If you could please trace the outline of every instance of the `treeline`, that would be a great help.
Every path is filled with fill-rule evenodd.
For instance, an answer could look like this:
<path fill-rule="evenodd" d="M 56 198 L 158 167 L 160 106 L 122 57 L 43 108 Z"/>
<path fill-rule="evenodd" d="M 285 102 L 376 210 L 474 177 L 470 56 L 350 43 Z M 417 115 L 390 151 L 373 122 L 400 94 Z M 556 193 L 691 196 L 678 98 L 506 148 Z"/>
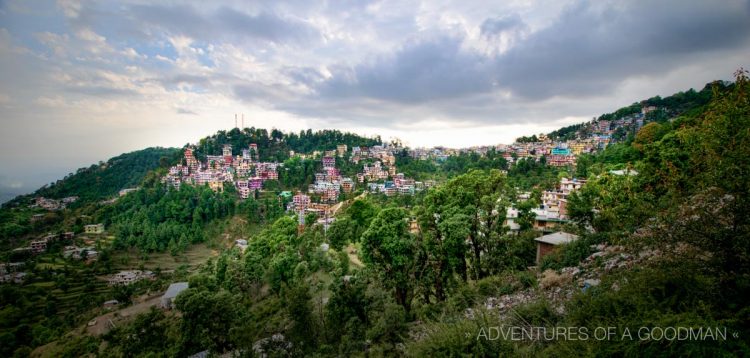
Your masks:
<path fill-rule="evenodd" d="M 585 123 L 578 123 L 580 124 L 575 124 L 558 129 L 549 133 L 548 136 L 551 140 L 564 141 L 576 139 L 580 130 L 584 127 Z"/>
<path fill-rule="evenodd" d="M 115 244 L 116 248 L 135 247 L 148 252 L 164 251 L 168 248 L 175 250 L 184 250 L 188 245 L 204 241 L 202 228 L 212 220 L 233 215 L 235 210 L 235 199 L 230 193 L 215 193 L 206 186 L 196 186 L 184 185 L 178 190 L 168 190 L 162 186 L 145 188 L 121 198 L 108 212 L 112 214 L 111 217 L 103 216 L 104 225 L 111 226 L 116 238 Z"/>
<path fill-rule="evenodd" d="M 299 153 L 309 153 L 315 150 L 335 150 L 338 144 L 345 144 L 350 148 L 354 146 L 373 146 L 381 143 L 380 137 L 366 138 L 352 133 L 333 130 L 312 131 L 311 129 L 297 133 L 286 133 L 276 129 L 269 131 L 265 129 L 251 127 L 242 129 L 235 128 L 229 131 L 219 131 L 214 135 L 201 139 L 196 146 L 196 154 L 199 158 L 203 158 L 207 155 L 221 154 L 223 146 L 227 144 L 233 145 L 234 155 L 241 154 L 241 150 L 249 147 L 251 143 L 257 144 L 261 161 L 275 161 L 282 162 L 289 158 L 289 150 Z"/>
<path fill-rule="evenodd" d="M 422 160 L 412 158 L 406 149 L 396 153 L 396 166 L 399 172 L 403 173 L 408 177 L 418 180 L 423 180 L 439 178 L 451 178 L 468 172 L 472 170 L 483 170 L 498 169 L 503 170 L 508 169 L 509 165 L 508 161 L 498 152 L 493 148 L 490 148 L 484 156 L 474 152 L 464 152 L 447 157 L 444 161 Z"/>
<path fill-rule="evenodd" d="M 226 186 L 223 192 L 216 193 L 206 186 L 182 185 L 179 190 L 167 190 L 161 185 L 142 189 L 119 199 L 115 205 L 98 212 L 98 219 L 105 223 L 116 236 L 115 244 L 116 248 L 136 247 L 147 252 L 162 252 L 168 249 L 173 255 L 184 251 L 188 246 L 205 240 L 204 229 L 215 220 L 227 218 L 237 214 L 242 216 L 252 223 L 259 223 L 279 217 L 283 212 L 282 203 L 274 196 L 256 199 L 250 198 L 239 202 L 231 184 Z"/>

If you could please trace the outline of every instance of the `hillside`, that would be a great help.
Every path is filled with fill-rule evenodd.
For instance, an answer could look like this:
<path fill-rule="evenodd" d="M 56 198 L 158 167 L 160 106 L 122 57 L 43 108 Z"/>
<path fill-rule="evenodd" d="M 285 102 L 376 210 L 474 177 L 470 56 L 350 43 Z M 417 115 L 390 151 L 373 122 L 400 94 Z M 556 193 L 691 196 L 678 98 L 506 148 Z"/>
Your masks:
<path fill-rule="evenodd" d="M 19 197 L 3 205 L 6 207 L 15 206 L 26 202 L 30 199 L 38 196 L 56 199 L 60 199 L 66 197 L 77 196 L 81 202 L 88 202 L 100 200 L 114 196 L 122 189 L 138 186 L 147 173 L 161 166 L 165 166 L 177 159 L 181 153 L 175 148 L 165 148 L 155 147 L 122 154 L 86 168 L 81 168 L 50 185 L 43 187 L 31 194 Z"/>
<path fill-rule="evenodd" d="M 316 151 L 335 150 L 338 144 L 343 144 L 349 147 L 360 146 L 368 147 L 382 143 L 380 137 L 367 138 L 351 133 L 334 130 L 323 130 L 317 131 L 309 130 L 298 133 L 289 133 L 274 129 L 270 131 L 263 129 L 251 127 L 242 129 L 235 128 L 229 131 L 221 131 L 211 136 L 201 139 L 196 145 L 196 156 L 203 159 L 207 154 L 220 153 L 224 144 L 230 144 L 235 150 L 248 147 L 252 142 L 257 145 L 261 161 L 273 161 L 282 162 L 290 157 L 290 150 L 299 153 L 309 153 Z"/>
<path fill-rule="evenodd" d="M 136 183 L 141 189 L 109 203 L 95 202 L 51 213 L 42 221 L 30 226 L 28 217 L 40 209 L 3 208 L 3 223 L 32 228 L 23 240 L 45 232 L 74 231 L 73 244 L 94 237 L 99 259 L 86 263 L 63 257 L 62 242 L 23 259 L 26 275 L 22 283 L 1 285 L 0 336 L 3 356 L 35 354 L 50 356 L 98 355 L 112 357 L 187 356 L 201 352 L 286 356 L 573 356 L 648 355 L 711 356 L 748 355 L 750 271 L 750 186 L 745 178 L 750 169 L 750 86 L 745 72 L 738 72 L 735 85 L 718 84 L 698 92 L 645 100 L 664 109 L 666 117 L 646 122 L 634 135 L 597 152 L 582 155 L 575 166 L 554 167 L 530 157 L 510 163 L 499 152 L 461 153 L 442 159 L 411 157 L 404 148 L 382 149 L 377 158 L 405 166 L 411 177 L 442 180 L 438 185 L 408 194 L 387 195 L 360 184 L 339 196 L 333 221 L 317 217 L 326 210 L 287 212 L 282 189 L 306 189 L 306 179 L 264 188 L 241 200 L 234 186 L 222 181 L 222 188 L 185 182 L 177 189 L 162 182 L 168 166 L 183 161 L 182 150 L 172 150 Z M 371 147 L 380 141 L 334 131 L 291 133 L 253 129 L 222 131 L 195 144 L 197 158 L 220 154 L 225 143 L 237 150 L 256 142 L 260 161 L 292 163 L 303 160 L 289 154 L 335 149 L 337 144 Z M 104 198 L 105 188 L 80 191 L 84 183 L 96 183 L 96 173 L 118 168 L 118 162 L 82 171 L 79 179 L 66 178 L 47 191 L 50 197 Z M 524 339 L 498 338 L 502 326 L 559 333 L 559 328 L 574 327 L 577 339 L 540 337 Z M 111 277 L 119 268 L 153 269 L 153 277 L 128 285 L 105 286 L 99 277 Z M 174 299 L 174 310 L 141 309 L 174 282 L 184 282 L 190 286 Z M 539 257 L 536 238 L 562 231 L 576 236 Z M 700 339 L 664 339 L 665 328 L 704 329 Z M 93 317 L 116 318 L 112 325 L 93 322 L 102 331 L 92 334 L 82 327 Z M 102 222 L 107 230 L 101 234 L 81 234 L 81 225 Z M 321 160 L 313 157 L 298 175 L 315 177 Z M 328 171 L 317 177 L 335 176 L 337 162 L 354 157 L 347 154 L 329 161 Z M 547 217 L 550 202 L 565 206 L 566 216 Z M 633 115 L 635 107 L 603 115 L 600 121 Z M 599 326 L 617 331 L 607 339 L 592 339 Z M 707 328 L 730 334 L 721 341 L 704 336 Z M 111 183 L 134 185 L 129 180 L 100 175 Z M 120 307 L 104 309 L 103 302 L 118 298 Z M 381 181 L 407 181 L 406 177 L 389 174 Z M 141 316 L 119 316 L 138 306 Z M 16 253 L 4 252 L 4 261 L 19 260 Z M 565 193 L 565 205 L 551 198 Z M 558 130 L 559 137 L 579 130 Z M 625 329 L 637 339 L 625 339 Z"/>
<path fill-rule="evenodd" d="M 546 134 L 550 139 L 562 141 L 588 137 L 594 132 L 593 127 L 602 121 L 613 122 L 638 115 L 642 115 L 644 108 L 652 109 L 643 118 L 644 122 L 663 122 L 669 119 L 700 108 L 708 103 L 712 97 L 713 89 L 725 90 L 732 85 L 718 81 L 706 84 L 700 91 L 691 89 L 668 96 L 664 98 L 657 96 L 638 102 L 610 113 L 603 114 L 591 121 L 564 127 Z M 618 130 L 613 133 L 614 140 L 623 141 L 633 137 L 638 128 L 631 126 L 619 126 L 615 124 Z"/>

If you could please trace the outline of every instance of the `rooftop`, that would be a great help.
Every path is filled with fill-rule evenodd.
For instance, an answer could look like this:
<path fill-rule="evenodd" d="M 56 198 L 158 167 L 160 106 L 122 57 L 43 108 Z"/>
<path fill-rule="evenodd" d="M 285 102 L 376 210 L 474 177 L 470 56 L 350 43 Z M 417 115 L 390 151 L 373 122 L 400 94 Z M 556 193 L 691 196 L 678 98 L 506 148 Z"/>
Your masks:
<path fill-rule="evenodd" d="M 177 296 L 179 293 L 188 288 L 188 282 L 178 282 L 176 283 L 170 284 L 170 285 L 165 293 L 163 297 L 169 298 L 173 298 Z"/>
<path fill-rule="evenodd" d="M 578 239 L 578 236 L 573 234 L 561 232 L 556 232 L 551 234 L 545 235 L 535 239 L 535 241 L 549 244 L 557 246 L 558 245 L 569 243 Z"/>

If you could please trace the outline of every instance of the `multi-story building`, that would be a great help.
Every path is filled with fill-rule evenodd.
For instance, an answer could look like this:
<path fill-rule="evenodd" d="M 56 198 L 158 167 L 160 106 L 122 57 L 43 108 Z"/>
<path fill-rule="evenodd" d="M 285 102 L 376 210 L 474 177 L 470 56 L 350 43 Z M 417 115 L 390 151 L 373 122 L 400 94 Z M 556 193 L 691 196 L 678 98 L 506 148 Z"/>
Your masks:
<path fill-rule="evenodd" d="M 338 145 L 337 146 L 337 154 L 339 157 L 343 157 L 346 154 L 347 150 L 348 149 L 346 144 L 340 144 Z"/>
<path fill-rule="evenodd" d="M 126 271 L 122 271 L 113 275 L 108 280 L 109 285 L 129 285 L 138 281 L 145 279 L 149 279 L 153 278 L 153 274 L 151 271 L 131 270 Z"/>
<path fill-rule="evenodd" d="M 549 155 L 546 159 L 547 164 L 551 166 L 555 166 L 559 167 L 562 166 L 575 165 L 576 159 L 574 155 Z"/>
<path fill-rule="evenodd" d="M 47 250 L 47 245 L 48 241 L 45 237 L 45 239 L 35 240 L 30 243 L 30 247 L 33 252 L 36 253 L 41 253 Z"/>
<path fill-rule="evenodd" d="M 84 230 L 86 234 L 100 234 L 104 232 L 104 224 L 100 223 L 96 224 L 84 225 Z"/>
<path fill-rule="evenodd" d="M 232 148 L 230 144 L 226 144 L 223 146 L 222 153 L 225 165 L 229 165 L 233 162 L 232 149 Z"/>
<path fill-rule="evenodd" d="M 307 195 L 300 193 L 297 194 L 292 197 L 293 210 L 298 212 L 300 211 L 304 211 L 310 204 L 310 197 Z"/>
<path fill-rule="evenodd" d="M 346 193 L 349 193 L 353 191 L 355 184 L 353 180 L 349 178 L 345 178 L 341 180 L 341 186 L 342 190 Z"/>

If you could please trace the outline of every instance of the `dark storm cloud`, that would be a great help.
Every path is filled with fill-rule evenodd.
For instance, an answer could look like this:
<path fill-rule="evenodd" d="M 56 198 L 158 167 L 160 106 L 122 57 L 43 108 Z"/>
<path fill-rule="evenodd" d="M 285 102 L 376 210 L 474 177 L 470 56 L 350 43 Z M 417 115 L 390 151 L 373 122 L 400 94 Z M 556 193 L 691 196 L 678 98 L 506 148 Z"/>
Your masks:
<path fill-rule="evenodd" d="M 518 14 L 510 15 L 486 19 L 480 26 L 480 30 L 482 35 L 487 37 L 491 37 L 507 31 L 509 31 L 526 28 L 526 25 Z"/>
<path fill-rule="evenodd" d="M 154 28 L 158 28 L 173 34 L 181 34 L 205 41 L 214 41 L 218 39 L 237 40 L 257 39 L 273 42 L 300 42 L 320 40 L 321 36 L 317 29 L 304 21 L 270 12 L 261 12 L 257 14 L 248 14 L 229 7 L 221 7 L 214 11 L 200 12 L 188 5 L 175 5 L 171 6 L 157 5 L 135 5 L 129 9 L 135 20 Z"/>
<path fill-rule="evenodd" d="M 517 41 L 507 52 L 493 57 L 462 48 L 465 38 L 454 35 L 415 40 L 406 44 L 390 56 L 383 56 L 373 61 L 353 66 L 333 67 L 333 76 L 318 88 L 323 99 L 362 97 L 405 104 L 420 103 L 495 92 L 499 89 L 507 90 L 517 99 L 542 100 L 555 96 L 583 98 L 610 93 L 628 78 L 674 70 L 698 61 L 698 55 L 740 48 L 747 45 L 750 32 L 750 18 L 747 3 L 729 2 L 718 7 L 715 3 L 694 1 L 650 2 L 643 1 L 624 3 L 580 2 L 566 9 L 553 24 Z M 479 25 L 480 33 L 491 41 L 497 34 L 527 29 L 526 25 L 519 15 L 489 17 Z"/>
<path fill-rule="evenodd" d="M 497 75 L 501 86 L 523 97 L 542 99 L 555 95 L 570 96 L 586 96 L 606 93 L 611 91 L 629 76 L 652 74 L 677 68 L 691 62 L 692 55 L 745 46 L 750 34 L 750 18 L 747 6 L 719 6 L 711 2 L 629 2 L 624 9 L 617 9 L 612 6 L 598 8 L 595 3 L 583 2 L 565 11 L 556 23 L 549 27 L 533 34 L 497 60 Z"/>
<path fill-rule="evenodd" d="M 487 61 L 478 54 L 461 49 L 462 38 L 451 36 L 441 36 L 433 39 L 423 40 L 408 43 L 393 55 L 381 57 L 370 63 L 362 64 L 352 68 L 346 67 L 332 68 L 333 78 L 324 84 L 320 92 L 322 96 L 330 99 L 355 96 L 361 96 L 405 103 L 411 103 L 446 98 L 453 98 L 475 93 L 488 92 L 492 86 L 492 79 L 487 77 Z"/>

